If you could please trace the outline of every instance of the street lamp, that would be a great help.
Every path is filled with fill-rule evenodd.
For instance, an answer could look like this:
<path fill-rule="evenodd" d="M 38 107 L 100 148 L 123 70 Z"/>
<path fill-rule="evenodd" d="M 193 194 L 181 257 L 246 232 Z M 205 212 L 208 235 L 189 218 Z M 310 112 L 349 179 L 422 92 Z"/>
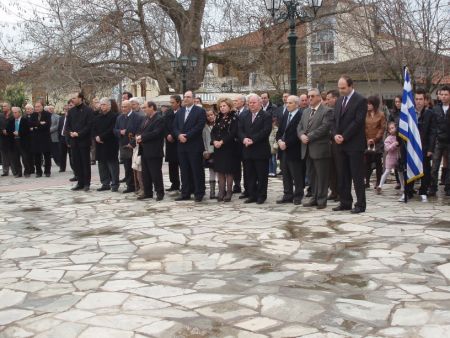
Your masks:
<path fill-rule="evenodd" d="M 322 5 L 322 0 L 306 0 L 302 1 L 296 0 L 264 0 L 266 8 L 270 13 L 275 23 L 281 23 L 289 21 L 289 25 L 290 31 L 288 35 L 288 39 L 290 48 L 290 89 L 291 95 L 297 95 L 297 79 L 296 56 L 296 44 L 297 40 L 296 27 L 296 21 L 297 19 L 302 23 L 310 22 L 316 18 L 318 11 Z M 287 9 L 284 11 L 280 11 L 282 1 Z"/>
<path fill-rule="evenodd" d="M 187 56 L 183 55 L 178 58 L 175 57 L 169 60 L 170 64 L 173 71 L 181 73 L 182 84 L 182 88 L 183 94 L 187 91 L 187 75 L 188 71 L 194 71 L 197 65 L 198 60 L 196 56 Z"/>

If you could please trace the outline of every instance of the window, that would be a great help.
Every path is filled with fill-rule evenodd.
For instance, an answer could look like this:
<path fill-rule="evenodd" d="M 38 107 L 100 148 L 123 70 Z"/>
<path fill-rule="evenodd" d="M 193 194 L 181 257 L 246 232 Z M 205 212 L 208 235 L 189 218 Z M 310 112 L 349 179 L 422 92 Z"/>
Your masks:
<path fill-rule="evenodd" d="M 327 18 L 327 20 L 318 20 L 318 22 L 313 24 L 313 28 L 316 32 L 312 33 L 311 38 L 311 61 L 313 62 L 334 61 L 335 59 L 334 51 L 335 37 L 335 33 L 333 28 L 335 22 L 334 18 Z"/>

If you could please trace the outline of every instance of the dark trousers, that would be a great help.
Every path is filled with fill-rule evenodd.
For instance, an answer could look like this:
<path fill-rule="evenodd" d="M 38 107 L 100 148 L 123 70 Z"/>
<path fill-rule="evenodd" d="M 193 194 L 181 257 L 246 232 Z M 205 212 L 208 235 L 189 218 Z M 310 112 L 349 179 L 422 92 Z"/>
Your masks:
<path fill-rule="evenodd" d="M 308 154 L 307 159 L 307 165 L 310 169 L 309 170 L 309 178 L 310 184 L 312 191 L 312 200 L 316 202 L 318 206 L 323 206 L 327 204 L 328 189 L 329 183 L 329 168 L 330 158 L 326 158 L 312 159 Z"/>
<path fill-rule="evenodd" d="M 11 150 L 9 149 L 1 149 L 0 151 L 1 155 L 2 165 L 3 170 L 3 174 L 9 174 L 9 170 L 11 165 Z M 13 174 L 15 174 L 13 170 L 13 168 L 11 168 L 13 172 Z"/>
<path fill-rule="evenodd" d="M 269 159 L 261 159 L 253 160 L 247 159 L 249 160 L 245 160 L 245 164 L 244 168 L 246 172 L 246 176 L 248 179 L 248 191 L 249 197 L 253 199 L 265 201 L 267 197 L 268 179 L 268 175 L 269 169 L 267 163 Z"/>
<path fill-rule="evenodd" d="M 42 161 L 44 158 L 44 173 L 46 174 L 50 174 L 51 172 L 51 152 L 46 152 L 44 153 L 35 153 L 34 156 L 34 163 L 36 171 L 36 174 L 41 175 L 42 175 Z"/>
<path fill-rule="evenodd" d="M 170 161 L 168 162 L 169 174 L 169 179 L 171 183 L 171 188 L 178 189 L 180 188 L 180 180 L 179 165 L 178 161 Z"/>
<path fill-rule="evenodd" d="M 90 186 L 91 180 L 91 175 L 90 152 L 90 146 L 82 147 L 76 146 L 72 146 L 71 149 L 74 166 L 76 176 L 78 177 L 78 186 Z"/>
<path fill-rule="evenodd" d="M 364 178 L 365 174 L 364 157 L 364 151 L 351 151 L 339 150 L 338 161 L 339 159 L 339 164 L 338 168 L 340 175 L 339 180 L 339 186 L 340 204 L 344 207 L 351 207 L 353 202 L 352 193 L 351 194 L 352 180 L 354 185 L 357 201 L 354 206 L 366 210 L 366 202 Z"/>
<path fill-rule="evenodd" d="M 164 196 L 164 189 L 162 169 L 162 158 L 147 158 L 141 157 L 142 163 L 142 173 L 144 188 L 144 192 L 145 196 L 153 196 L 153 190 L 156 191 L 157 196 L 160 197 Z"/>
<path fill-rule="evenodd" d="M 117 188 L 119 187 L 119 171 L 120 171 L 118 159 L 112 160 L 98 161 L 98 168 L 100 179 L 102 186 L 106 187 Z"/>
<path fill-rule="evenodd" d="M 431 171 L 431 175 L 430 190 L 436 192 L 438 188 L 438 181 L 439 171 L 442 159 L 445 154 L 448 154 L 449 148 L 450 150 L 450 145 L 437 142 L 433 155 L 432 167 Z M 450 175 L 448 175 L 447 174 L 445 182 L 446 187 L 450 186 Z"/>
<path fill-rule="evenodd" d="M 202 198 L 205 194 L 205 175 L 203 165 L 203 159 L 202 152 L 182 152 L 178 151 L 178 156 L 181 172 L 181 193 L 182 197 L 189 197 L 193 191 L 195 197 Z"/>
<path fill-rule="evenodd" d="M 125 174 L 125 180 L 127 187 L 127 189 L 135 191 L 134 176 L 132 166 L 132 158 L 125 158 L 123 159 L 123 163 Z"/>
<path fill-rule="evenodd" d="M 71 149 L 72 148 L 68 147 L 66 142 L 60 141 L 60 162 L 61 160 L 60 166 L 60 170 L 65 172 L 66 168 L 67 160 L 67 154 L 69 157 L 69 163 L 71 168 L 74 173 L 74 176 L 77 176 L 73 162 L 72 154 Z"/>
<path fill-rule="evenodd" d="M 376 183 L 375 187 L 378 187 L 380 183 L 381 177 L 383 173 L 382 158 L 383 154 L 382 153 L 372 152 L 366 152 L 365 155 L 366 180 L 366 186 L 369 186 L 370 182 L 370 178 L 372 174 L 374 168 L 375 166 L 376 174 Z"/>
<path fill-rule="evenodd" d="M 283 199 L 295 199 L 302 200 L 304 193 L 304 174 L 302 160 L 289 160 L 285 155 L 281 157 L 281 169 L 283 173 L 283 192 L 284 190 Z"/>
<path fill-rule="evenodd" d="M 51 156 L 54 160 L 57 165 L 59 166 L 61 165 L 61 161 L 60 150 L 59 142 L 51 142 Z"/>
<path fill-rule="evenodd" d="M 334 197 L 338 195 L 338 178 L 340 174 L 338 170 L 338 152 L 336 143 L 333 142 L 331 146 L 332 156 L 330 163 L 329 178 L 329 186 L 331 193 Z"/>
<path fill-rule="evenodd" d="M 30 164 L 31 164 L 30 159 L 31 155 L 30 150 L 25 147 L 21 144 L 19 139 L 15 139 L 14 149 L 12 153 L 11 164 L 13 169 L 17 175 L 22 175 L 22 162 L 24 169 L 23 175 L 30 175 L 32 170 Z"/>
<path fill-rule="evenodd" d="M 421 184 L 419 190 L 419 195 L 427 195 L 431 180 L 431 157 L 427 157 L 425 153 L 423 159 L 423 167 L 424 175 L 421 179 Z"/>

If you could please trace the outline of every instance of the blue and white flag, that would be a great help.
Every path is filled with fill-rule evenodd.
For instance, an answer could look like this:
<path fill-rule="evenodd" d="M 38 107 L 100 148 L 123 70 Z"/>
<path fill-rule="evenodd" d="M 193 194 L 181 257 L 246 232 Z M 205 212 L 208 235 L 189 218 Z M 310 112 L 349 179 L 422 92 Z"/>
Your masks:
<path fill-rule="evenodd" d="M 417 120 L 417 116 L 415 108 L 410 76 L 408 69 L 405 66 L 404 86 L 403 90 L 401 110 L 399 126 L 399 135 L 404 141 L 405 139 L 407 149 L 406 154 L 407 184 L 420 178 L 424 175 L 423 170 L 423 160 L 422 145 Z"/>

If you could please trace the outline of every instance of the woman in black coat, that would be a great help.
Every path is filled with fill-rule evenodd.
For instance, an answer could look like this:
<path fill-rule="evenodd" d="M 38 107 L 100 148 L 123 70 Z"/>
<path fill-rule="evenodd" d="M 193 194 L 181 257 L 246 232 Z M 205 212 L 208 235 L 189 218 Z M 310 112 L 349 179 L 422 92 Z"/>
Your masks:
<path fill-rule="evenodd" d="M 115 136 L 113 131 L 118 114 L 111 111 L 111 101 L 105 97 L 100 100 L 100 112 L 94 119 L 92 130 L 92 134 L 95 141 L 96 149 L 96 158 L 98 162 L 98 167 L 100 179 L 102 186 L 96 190 L 100 191 L 109 190 L 118 191 L 119 183 L 119 164 L 118 160 L 119 144 L 118 140 Z"/>
<path fill-rule="evenodd" d="M 51 120 L 51 114 L 44 110 L 43 104 L 38 100 L 35 104 L 35 109 L 30 117 L 29 122 L 31 133 L 31 152 L 34 159 L 34 163 L 36 170 L 36 177 L 42 177 L 42 159 L 44 156 L 44 173 L 46 177 L 49 177 L 51 173 L 51 138 L 50 134 Z"/>
<path fill-rule="evenodd" d="M 238 124 L 238 120 L 234 110 L 232 100 L 228 98 L 223 98 L 218 100 L 218 106 L 220 111 L 213 128 L 211 132 L 211 143 L 214 147 L 214 171 L 218 173 L 219 186 L 218 201 L 231 201 L 233 180 L 233 174 L 239 164 L 238 159 L 239 161 L 237 142 Z"/>

